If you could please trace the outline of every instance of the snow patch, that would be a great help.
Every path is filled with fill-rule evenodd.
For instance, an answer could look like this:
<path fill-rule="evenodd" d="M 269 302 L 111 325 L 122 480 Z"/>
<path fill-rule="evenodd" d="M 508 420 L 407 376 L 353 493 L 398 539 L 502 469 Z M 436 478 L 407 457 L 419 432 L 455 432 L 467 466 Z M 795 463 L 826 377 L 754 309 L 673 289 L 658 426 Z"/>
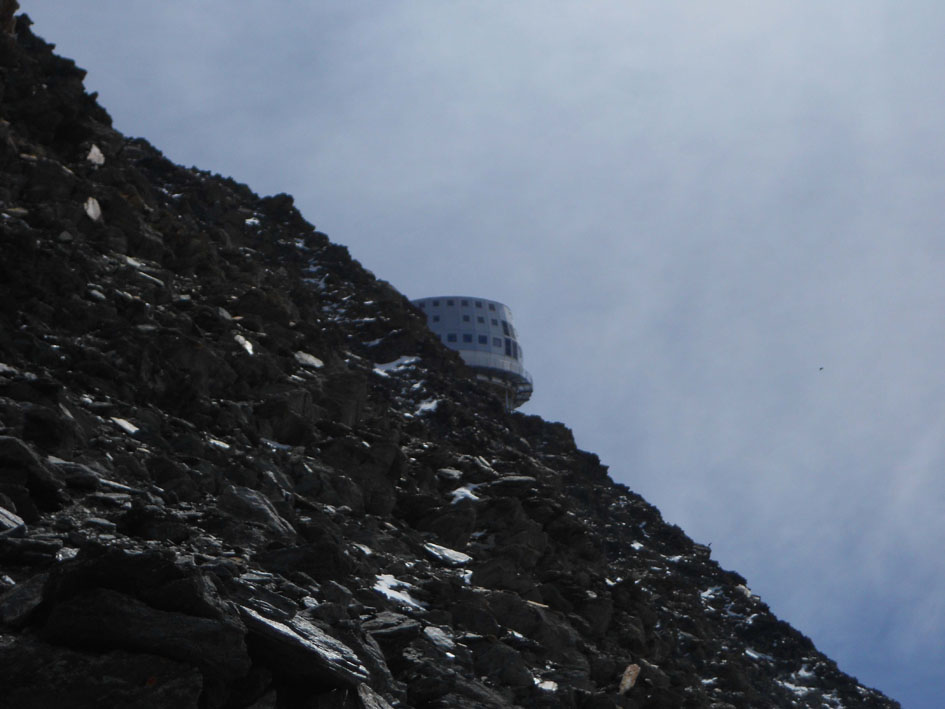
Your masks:
<path fill-rule="evenodd" d="M 462 486 L 452 491 L 452 500 L 451 504 L 456 504 L 465 498 L 473 501 L 479 501 L 481 498 L 474 494 L 471 488 L 476 486 Z"/>
<path fill-rule="evenodd" d="M 784 680 L 775 680 L 777 684 L 792 692 L 798 696 L 805 696 L 812 691 L 812 688 L 802 686 L 793 684 Z"/>
<path fill-rule="evenodd" d="M 413 366 L 420 358 L 413 356 L 403 356 L 391 362 L 375 364 L 373 369 L 374 373 L 384 377 L 390 376 L 390 373 L 396 373 Z"/>
<path fill-rule="evenodd" d="M 415 411 L 415 415 L 419 415 L 425 413 L 432 412 L 436 410 L 440 401 L 436 399 L 424 400 L 426 401 L 421 402 Z"/>
<path fill-rule="evenodd" d="M 399 580 L 390 574 L 378 574 L 373 588 L 377 591 L 389 599 L 410 607 L 423 610 L 425 606 L 421 603 L 410 596 L 409 592 L 396 590 L 402 588 L 412 588 L 411 584 Z"/>

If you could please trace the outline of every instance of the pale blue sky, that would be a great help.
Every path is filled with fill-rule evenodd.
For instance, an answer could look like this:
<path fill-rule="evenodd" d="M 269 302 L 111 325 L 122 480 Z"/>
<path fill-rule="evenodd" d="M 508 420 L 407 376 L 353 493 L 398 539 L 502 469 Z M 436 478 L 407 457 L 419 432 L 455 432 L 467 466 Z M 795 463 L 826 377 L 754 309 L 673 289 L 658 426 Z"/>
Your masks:
<path fill-rule="evenodd" d="M 698 542 L 711 542 L 715 559 L 745 575 L 754 591 L 848 671 L 914 709 L 938 708 L 945 693 L 945 514 L 945 373 L 942 368 L 945 252 L 945 80 L 945 4 L 867 0 L 591 2 L 367 2 L 269 3 L 234 0 L 147 3 L 101 0 L 93 7 L 70 0 L 20 0 L 39 33 L 90 72 L 87 81 L 125 134 L 145 136 L 175 161 L 230 175 L 261 193 L 290 192 L 305 216 L 409 297 L 459 292 L 500 300 L 512 307 L 536 391 L 525 410 L 570 425 L 581 447 L 598 453 L 616 478 L 642 494 Z"/>

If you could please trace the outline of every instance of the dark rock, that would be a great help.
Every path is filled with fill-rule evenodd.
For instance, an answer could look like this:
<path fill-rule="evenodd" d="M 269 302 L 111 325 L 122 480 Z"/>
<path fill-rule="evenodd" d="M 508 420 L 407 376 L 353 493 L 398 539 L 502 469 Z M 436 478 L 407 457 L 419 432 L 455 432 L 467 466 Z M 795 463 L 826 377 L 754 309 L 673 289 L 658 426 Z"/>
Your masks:
<path fill-rule="evenodd" d="M 337 689 L 321 696 L 311 705 L 313 709 L 393 709 L 392 705 L 381 696 L 375 692 L 366 684 L 361 684 L 355 689 Z"/>
<path fill-rule="evenodd" d="M 203 688 L 201 673 L 195 667 L 160 656 L 118 650 L 102 653 L 86 653 L 46 644 L 24 636 L 0 635 L 0 705 L 18 709 L 44 709 L 69 706 L 78 709 L 98 709 L 102 707 L 125 707 L 129 709 L 163 709 L 168 706 L 177 709 L 197 709 Z"/>
<path fill-rule="evenodd" d="M 0 436 L 0 481 L 8 484 L 25 486 L 29 491 L 31 497 L 41 509 L 58 509 L 65 499 L 62 493 L 63 483 L 27 443 L 13 437 Z"/>
<path fill-rule="evenodd" d="M 56 561 L 56 555 L 63 546 L 63 541 L 56 539 L 42 539 L 31 537 L 25 538 L 9 536 L 0 538 L 0 562 L 13 565 L 42 566 L 50 564 Z"/>
<path fill-rule="evenodd" d="M 526 495 L 537 486 L 537 479 L 531 476 L 517 475 L 507 475 L 496 480 L 485 484 L 482 489 L 486 494 L 496 496 L 505 496 L 520 497 Z"/>
<path fill-rule="evenodd" d="M 239 519 L 263 525 L 277 540 L 292 541 L 298 536 L 291 524 L 281 517 L 270 501 L 257 491 L 241 486 L 230 485 L 225 488 L 219 499 L 219 509 L 230 513 Z"/>
<path fill-rule="evenodd" d="M 110 589 L 98 588 L 82 592 L 53 606 L 41 631 L 43 640 L 70 647 L 97 651 L 124 650 L 158 655 L 201 668 L 205 674 L 222 678 L 236 678 L 245 675 L 251 666 L 244 641 L 245 629 L 232 621 L 226 622 L 155 609 L 134 598 Z"/>
<path fill-rule="evenodd" d="M 23 519 L 4 507 L 0 506 L 0 538 L 7 537 L 23 536 L 26 532 L 26 525 Z"/>
<path fill-rule="evenodd" d="M 313 681 L 327 687 L 354 687 L 370 678 L 368 672 L 351 649 L 310 622 L 298 616 L 284 623 L 266 618 L 255 611 L 244 606 L 241 613 L 249 632 L 249 644 L 258 662 L 262 662 L 276 674 L 300 680 Z"/>
<path fill-rule="evenodd" d="M 362 623 L 363 629 L 367 632 L 386 650 L 390 652 L 406 645 L 421 634 L 423 628 L 419 622 L 406 616 L 390 611 L 383 611 Z"/>
<path fill-rule="evenodd" d="M 20 627 L 26 624 L 34 610 L 43 602 L 43 592 L 48 574 L 39 574 L 17 584 L 0 595 L 0 625 L 12 627 Z"/>
<path fill-rule="evenodd" d="M 520 654 L 512 648 L 495 639 L 484 639 L 473 644 L 473 652 L 475 671 L 480 675 L 484 675 L 501 685 L 508 686 L 514 689 L 520 689 L 533 686 L 532 675 L 528 670 Z"/>

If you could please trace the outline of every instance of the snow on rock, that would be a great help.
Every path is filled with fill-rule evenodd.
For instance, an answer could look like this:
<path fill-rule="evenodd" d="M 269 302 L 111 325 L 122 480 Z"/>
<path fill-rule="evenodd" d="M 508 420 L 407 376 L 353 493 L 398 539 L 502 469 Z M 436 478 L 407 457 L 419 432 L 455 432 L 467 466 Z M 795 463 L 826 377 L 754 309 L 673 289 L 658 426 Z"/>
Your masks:
<path fill-rule="evenodd" d="M 482 499 L 473 493 L 472 489 L 476 487 L 475 485 L 463 486 L 452 491 L 452 500 L 451 504 L 458 504 L 461 500 L 466 499 L 473 501 L 478 501 Z"/>
<path fill-rule="evenodd" d="M 391 362 L 375 364 L 373 370 L 375 374 L 385 377 L 390 376 L 391 373 L 397 373 L 409 368 L 419 361 L 419 358 L 414 356 L 403 356 Z"/>
<path fill-rule="evenodd" d="M 464 553 L 433 543 L 425 543 L 424 548 L 432 558 L 450 566 L 461 566 L 471 561 L 472 557 Z"/>
<path fill-rule="evenodd" d="M 713 586 L 699 593 L 703 601 L 707 601 L 716 597 L 722 590 L 720 586 Z"/>
<path fill-rule="evenodd" d="M 373 588 L 377 591 L 389 599 L 397 602 L 409 607 L 422 610 L 425 606 L 420 602 L 411 597 L 408 591 L 396 590 L 403 588 L 412 588 L 411 584 L 399 580 L 390 574 L 378 574 Z"/>
<path fill-rule="evenodd" d="M 426 413 L 430 413 L 436 410 L 440 402 L 438 399 L 429 399 L 421 402 L 415 411 L 415 415 L 418 415 Z"/>
<path fill-rule="evenodd" d="M 788 690 L 801 697 L 805 696 L 812 691 L 811 688 L 793 684 L 783 680 L 775 680 L 776 683 Z"/>

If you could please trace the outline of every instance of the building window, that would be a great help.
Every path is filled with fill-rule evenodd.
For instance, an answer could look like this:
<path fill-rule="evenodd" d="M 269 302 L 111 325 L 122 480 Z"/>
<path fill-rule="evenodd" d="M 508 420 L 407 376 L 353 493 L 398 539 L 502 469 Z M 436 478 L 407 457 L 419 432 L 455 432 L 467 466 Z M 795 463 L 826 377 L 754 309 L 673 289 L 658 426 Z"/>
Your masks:
<path fill-rule="evenodd" d="M 468 307 L 469 305 L 469 301 L 464 299 L 461 302 L 462 307 Z"/>
<path fill-rule="evenodd" d="M 509 326 L 507 321 L 503 320 L 502 325 L 503 333 L 507 336 L 511 335 L 510 334 Z"/>
<path fill-rule="evenodd" d="M 488 344 L 488 337 L 485 335 L 480 335 L 479 334 L 478 339 L 479 344 L 484 344 L 482 345 Z"/>
<path fill-rule="evenodd" d="M 464 333 L 463 336 L 463 342 L 466 343 L 472 343 L 472 334 L 468 333 Z"/>
<path fill-rule="evenodd" d="M 512 354 L 511 347 L 512 343 L 511 339 L 505 338 L 504 342 L 505 348 L 505 355 L 511 358 Z"/>
<path fill-rule="evenodd" d="M 449 298 L 446 302 L 446 305 L 449 306 L 454 306 L 454 300 L 450 299 Z"/>
<path fill-rule="evenodd" d="M 518 349 L 517 344 L 514 340 L 512 343 L 512 357 L 517 360 L 519 357 Z"/>
<path fill-rule="evenodd" d="M 475 301 L 475 307 L 478 308 L 482 308 L 482 301 Z"/>
<path fill-rule="evenodd" d="M 498 327 L 498 320 L 494 318 L 492 318 L 491 321 L 492 326 Z"/>
<path fill-rule="evenodd" d="M 466 322 L 470 322 L 470 316 L 468 315 L 463 315 L 463 321 Z"/>
<path fill-rule="evenodd" d="M 489 306 L 488 305 L 490 311 L 495 311 L 495 305 L 490 303 Z"/>
<path fill-rule="evenodd" d="M 449 333 L 447 336 L 447 341 L 450 342 L 455 343 L 457 340 L 457 335 L 454 333 Z"/>
<path fill-rule="evenodd" d="M 483 324 L 484 324 L 485 320 L 483 316 L 477 316 L 477 322 Z"/>
<path fill-rule="evenodd" d="M 493 337 L 493 346 L 497 348 L 501 348 L 502 346 L 502 338 L 497 337 Z"/>
<path fill-rule="evenodd" d="M 433 306 L 438 307 L 440 304 L 439 300 L 433 300 L 432 303 Z"/>
<path fill-rule="evenodd" d="M 433 315 L 432 317 L 432 321 L 435 322 L 439 322 L 440 320 L 440 316 L 438 315 Z"/>

